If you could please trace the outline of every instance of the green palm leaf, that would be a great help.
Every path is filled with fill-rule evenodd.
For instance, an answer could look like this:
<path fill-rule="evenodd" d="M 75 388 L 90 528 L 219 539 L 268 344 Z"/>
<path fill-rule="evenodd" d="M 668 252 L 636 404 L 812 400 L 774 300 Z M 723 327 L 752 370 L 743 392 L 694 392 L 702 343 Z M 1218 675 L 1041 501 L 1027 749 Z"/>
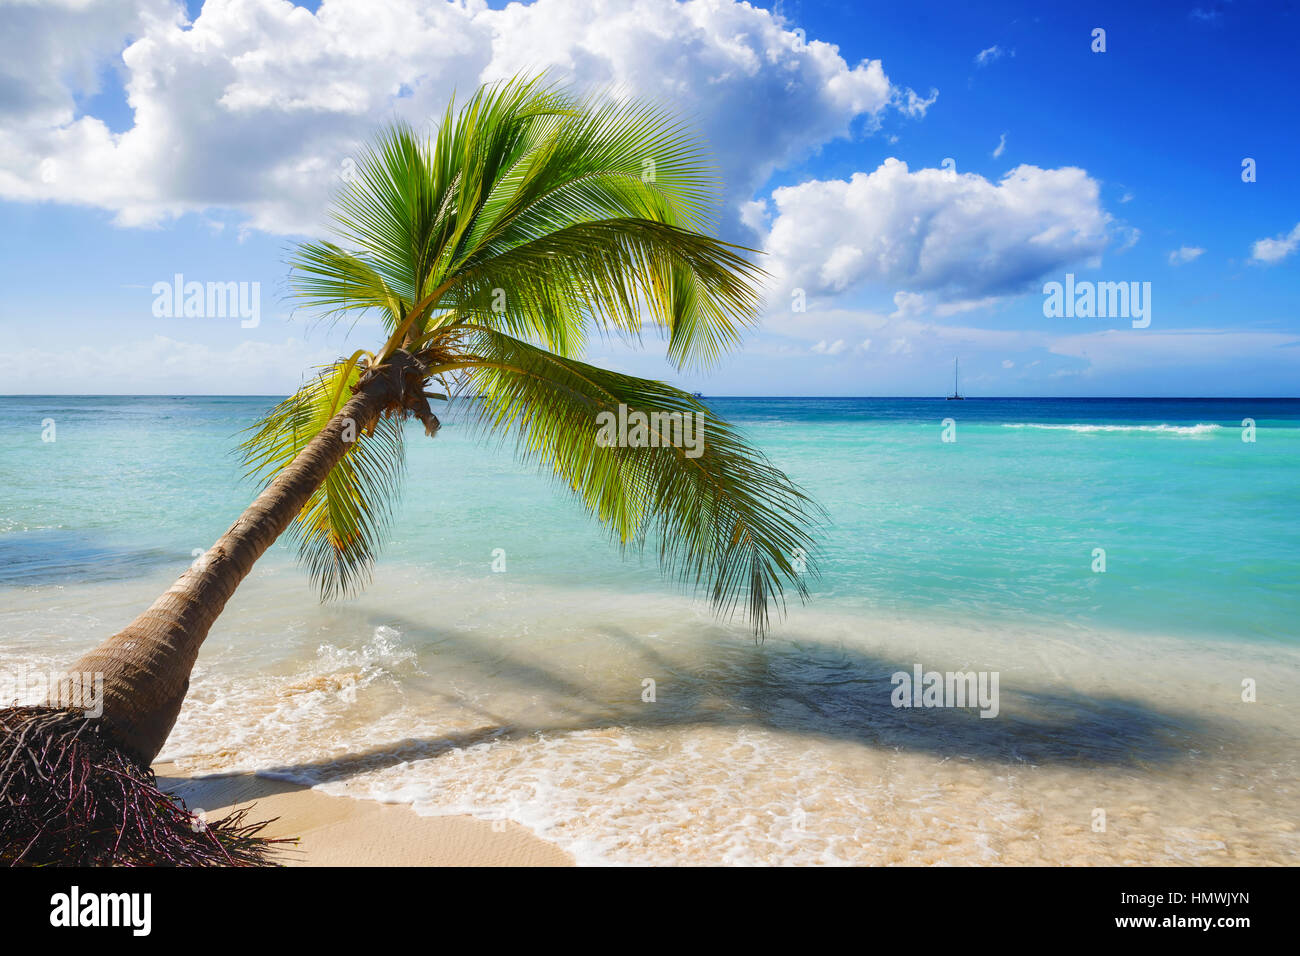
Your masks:
<path fill-rule="evenodd" d="M 404 461 L 403 437 L 400 418 L 383 418 L 370 433 L 356 432 L 345 455 L 296 518 L 289 531 L 298 544 L 299 557 L 324 597 L 340 596 L 355 592 L 366 582 L 388 526 L 399 488 Z M 331 365 L 265 415 L 239 447 L 248 474 L 269 483 L 339 411 L 359 379 L 359 371 L 353 361 Z"/>
<path fill-rule="evenodd" d="M 623 546 L 639 547 L 653 539 L 663 568 L 708 592 L 720 613 L 731 613 L 743 598 L 746 615 L 761 636 L 767 625 L 769 604 L 783 603 L 784 583 L 806 598 L 805 574 L 816 576 L 815 565 L 797 570 L 815 550 L 811 529 L 821 512 L 815 504 L 733 429 L 687 393 L 658 382 L 612 372 L 554 354 L 488 328 L 466 326 L 460 331 L 461 368 L 477 400 L 466 403 L 486 432 L 504 437 L 514 433 L 519 457 L 542 464 L 567 485 Z M 597 440 L 602 420 L 634 418 L 638 411 L 657 429 L 645 437 L 648 447 L 602 446 Z"/>
<path fill-rule="evenodd" d="M 594 325 L 638 336 L 646 314 L 676 334 L 695 333 L 720 324 L 729 331 L 719 334 L 732 343 L 738 338 L 738 329 L 759 306 L 752 280 L 759 272 L 739 254 L 743 250 L 695 232 L 647 219 L 610 219 L 575 223 L 480 261 L 468 263 L 440 301 L 463 321 L 492 326 L 516 336 L 539 340 L 558 354 L 573 355 L 587 326 Z M 688 340 L 713 358 L 718 344 L 710 337 L 697 335 Z M 690 352 L 685 339 L 677 339 L 684 359 Z"/>
<path fill-rule="evenodd" d="M 353 260 L 335 255 L 339 247 L 308 244 L 294 260 L 298 301 L 332 314 L 342 309 L 378 309 L 410 315 L 409 342 L 428 330 L 433 311 L 457 310 L 467 319 L 536 341 L 561 354 L 578 355 L 593 327 L 635 339 L 647 321 L 667 330 L 670 356 L 678 365 L 707 366 L 739 342 L 739 331 L 751 324 L 760 304 L 754 281 L 763 273 L 743 257 L 749 250 L 723 243 L 700 232 L 711 220 L 718 179 L 695 145 L 665 111 L 643 104 L 579 100 L 534 78 L 482 90 L 456 115 L 449 109 L 432 143 L 403 123 L 389 126 L 357 161 L 355 179 L 338 199 L 335 218 L 343 242 L 366 251 Z"/>
<path fill-rule="evenodd" d="M 732 429 L 684 391 L 596 368 L 578 360 L 592 335 L 612 335 L 637 343 L 649 328 L 666 337 L 668 357 L 680 367 L 708 365 L 736 346 L 759 313 L 758 269 L 747 250 L 709 236 L 719 181 L 692 138 L 663 108 L 604 94 L 581 98 L 538 77 L 485 87 L 458 109 L 450 105 L 433 135 L 424 136 L 405 124 L 390 125 L 355 161 L 356 174 L 334 203 L 336 241 L 304 243 L 293 256 L 292 290 L 299 304 L 334 321 L 376 313 L 387 340 L 376 346 L 363 377 L 350 361 L 332 366 L 268 414 L 242 446 L 250 471 L 266 480 L 285 467 L 339 410 L 354 388 L 371 389 L 379 419 L 372 434 L 359 436 L 293 524 L 303 560 L 326 595 L 349 591 L 363 581 L 378 550 L 402 468 L 400 420 L 415 415 L 436 432 L 427 383 L 450 378 L 465 395 L 483 433 L 515 438 L 520 456 L 551 470 L 628 549 L 653 545 L 665 569 L 707 592 L 722 614 L 742 609 L 760 636 L 790 587 L 803 598 L 819 508 Z M 600 415 L 621 409 L 701 426 L 705 443 L 697 456 L 683 431 L 651 447 L 606 447 L 597 442 Z"/>

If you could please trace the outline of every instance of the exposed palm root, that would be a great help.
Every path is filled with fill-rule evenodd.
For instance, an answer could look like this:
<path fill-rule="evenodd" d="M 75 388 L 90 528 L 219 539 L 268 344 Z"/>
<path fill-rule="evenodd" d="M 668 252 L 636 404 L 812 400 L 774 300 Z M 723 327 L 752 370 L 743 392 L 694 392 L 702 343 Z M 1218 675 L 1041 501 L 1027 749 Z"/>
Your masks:
<path fill-rule="evenodd" d="M 269 839 L 258 834 L 270 821 L 247 823 L 245 808 L 214 822 L 203 821 L 157 787 L 154 773 L 133 761 L 104 735 L 101 722 L 85 718 L 81 711 L 25 706 L 0 708 L 0 864 L 11 866 L 38 865 L 83 865 L 270 866 L 272 845 L 291 841 Z"/>

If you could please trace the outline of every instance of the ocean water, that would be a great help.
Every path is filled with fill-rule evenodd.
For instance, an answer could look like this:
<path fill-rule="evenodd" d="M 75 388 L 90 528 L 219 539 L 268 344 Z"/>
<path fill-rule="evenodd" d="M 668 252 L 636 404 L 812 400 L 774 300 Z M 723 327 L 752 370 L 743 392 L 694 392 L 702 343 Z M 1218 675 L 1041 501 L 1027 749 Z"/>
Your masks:
<path fill-rule="evenodd" d="M 304 781 L 333 793 L 412 804 L 418 812 L 512 817 L 590 863 L 1295 863 L 1300 856 L 1297 741 L 1300 693 L 1300 400 L 842 399 L 708 399 L 821 502 L 829 518 L 818 534 L 820 570 L 809 606 L 793 605 L 763 645 L 660 577 L 653 556 L 624 555 L 564 491 L 501 448 L 476 443 L 453 411 L 435 441 L 411 428 L 403 499 L 372 585 L 356 599 L 320 604 L 283 543 L 265 556 L 217 623 L 199 660 L 189 699 L 163 755 L 196 772 L 254 772 Z M 0 673 L 56 668 L 131 619 L 224 530 L 254 495 L 232 452 L 240 431 L 275 400 L 243 397 L 6 397 L 0 407 Z M 894 708 L 891 676 L 914 669 L 997 673 L 1001 706 L 991 720 L 968 708 Z"/>

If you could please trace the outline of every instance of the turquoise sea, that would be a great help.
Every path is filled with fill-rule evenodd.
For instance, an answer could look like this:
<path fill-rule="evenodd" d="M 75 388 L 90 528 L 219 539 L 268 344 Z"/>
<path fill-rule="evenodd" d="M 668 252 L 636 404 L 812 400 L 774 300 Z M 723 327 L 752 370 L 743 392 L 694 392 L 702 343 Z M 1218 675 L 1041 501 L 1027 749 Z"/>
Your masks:
<path fill-rule="evenodd" d="M 357 599 L 319 605 L 282 541 L 245 583 L 206 644 L 188 704 L 165 755 L 196 771 L 239 770 L 282 775 L 355 796 L 412 803 L 421 812 L 511 816 L 589 862 L 1107 862 L 1296 862 L 1296 695 L 1300 632 L 1300 399 L 912 399 L 706 398 L 819 501 L 827 512 L 811 605 L 794 608 L 761 647 L 661 578 L 652 555 L 624 557 L 565 491 L 502 448 L 474 442 L 453 408 L 435 441 L 410 428 L 405 489 L 373 586 Z M 240 432 L 276 399 L 261 397 L 26 397 L 0 398 L 0 665 L 56 666 L 130 619 L 225 530 L 254 494 L 232 453 Z M 891 710 L 889 675 L 914 665 L 1000 671 L 1005 716 L 993 721 Z M 1123 837 L 1091 832 L 1088 813 L 1107 799 L 1128 827 Z M 1241 701 L 1242 680 L 1258 683 L 1258 701 Z M 646 677 L 658 680 L 658 701 L 641 699 Z M 506 572 L 492 571 L 494 551 L 504 550 Z"/>
<path fill-rule="evenodd" d="M 1162 400 L 986 399 L 960 403 L 911 399 L 717 398 L 709 401 L 823 504 L 830 518 L 823 535 L 818 602 L 949 615 L 1020 615 L 1141 630 L 1287 642 L 1300 641 L 1300 400 Z M 232 452 L 238 433 L 273 401 L 256 397 L 0 398 L 0 584 L 70 582 L 183 564 L 193 548 L 210 545 L 252 497 Z M 453 416 L 435 442 L 410 432 L 408 481 L 387 558 L 469 575 L 489 570 L 493 548 L 505 548 L 509 574 L 540 581 L 638 590 L 663 586 L 652 561 L 625 561 L 566 493 L 504 451 L 469 440 Z M 1105 549 L 1106 572 L 1094 573 L 1093 548 Z M 1242 421 L 1255 421 L 1255 442 L 1242 442 Z M 55 442 L 40 441 L 46 419 L 54 421 Z M 947 417 L 955 419 L 954 442 L 942 441 Z"/>

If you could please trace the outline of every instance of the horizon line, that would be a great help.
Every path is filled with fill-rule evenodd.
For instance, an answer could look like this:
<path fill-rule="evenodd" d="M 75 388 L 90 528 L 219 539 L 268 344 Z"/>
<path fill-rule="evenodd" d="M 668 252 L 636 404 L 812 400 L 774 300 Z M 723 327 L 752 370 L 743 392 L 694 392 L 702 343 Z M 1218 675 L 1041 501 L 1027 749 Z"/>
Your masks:
<path fill-rule="evenodd" d="M 1236 400 L 1300 401 L 1300 395 L 1086 395 L 987 395 L 975 396 L 965 395 L 962 400 L 1104 400 L 1108 401 L 1165 400 L 1193 401 Z M 281 399 L 290 396 L 293 392 L 273 393 L 56 393 L 32 392 L 28 393 L 0 393 L 0 399 L 33 398 L 172 398 L 177 399 L 220 398 L 258 398 Z M 945 395 L 840 395 L 706 394 L 701 397 L 708 399 L 762 399 L 835 400 L 858 399 L 889 400 L 948 400 Z M 476 398 L 479 396 L 460 396 L 460 398 Z"/>

